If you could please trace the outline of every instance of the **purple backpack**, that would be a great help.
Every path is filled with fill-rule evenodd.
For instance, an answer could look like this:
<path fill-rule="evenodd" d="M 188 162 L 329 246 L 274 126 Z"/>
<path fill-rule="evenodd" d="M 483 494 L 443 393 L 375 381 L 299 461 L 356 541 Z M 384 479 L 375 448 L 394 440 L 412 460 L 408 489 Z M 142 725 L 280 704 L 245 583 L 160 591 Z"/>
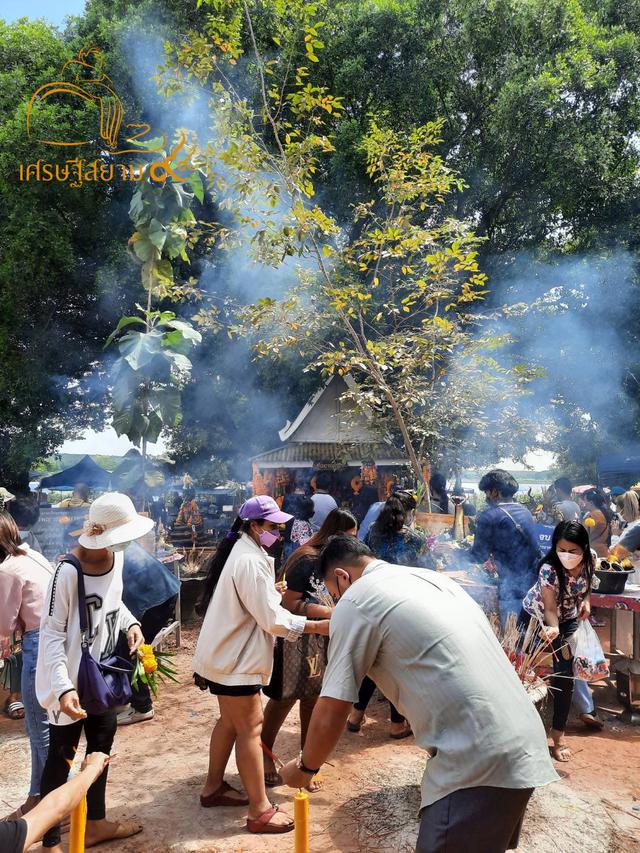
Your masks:
<path fill-rule="evenodd" d="M 78 577 L 78 601 L 79 617 L 82 640 L 82 651 L 78 674 L 77 690 L 81 706 L 90 714 L 102 714 L 117 706 L 128 704 L 132 697 L 130 678 L 133 668 L 130 662 L 116 655 L 97 662 L 91 655 L 87 637 L 88 625 L 83 572 L 79 561 L 75 556 L 68 554 L 63 557 L 63 561 L 69 563 L 75 567 Z"/>

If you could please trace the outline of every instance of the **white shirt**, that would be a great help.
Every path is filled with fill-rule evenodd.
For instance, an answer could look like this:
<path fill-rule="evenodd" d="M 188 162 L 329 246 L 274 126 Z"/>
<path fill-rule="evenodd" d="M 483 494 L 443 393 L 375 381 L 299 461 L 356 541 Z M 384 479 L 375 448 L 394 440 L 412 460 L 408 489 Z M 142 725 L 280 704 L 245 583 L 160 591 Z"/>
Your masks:
<path fill-rule="evenodd" d="M 518 789 L 539 787 L 559 779 L 550 760 L 544 726 L 480 607 L 451 579 L 434 571 L 373 561 L 339 601 L 331 617 L 328 662 L 321 695 L 356 703 L 363 676 L 369 675 L 385 695 L 408 719 L 418 744 L 436 755 L 428 761 L 422 784 L 422 808 L 459 789 L 488 786 Z"/>
<path fill-rule="evenodd" d="M 281 606 L 281 596 L 275 588 L 274 560 L 247 534 L 243 533 L 234 545 L 226 562 L 208 607 L 199 636 L 193 662 L 193 671 L 210 681 L 230 686 L 269 684 L 273 666 L 273 635 L 281 636 L 294 642 L 302 635 L 307 618 L 292 614 Z"/>
<path fill-rule="evenodd" d="M 338 506 L 336 501 L 331 495 L 324 493 L 315 493 L 311 499 L 314 505 L 315 509 L 314 513 L 310 520 L 312 526 L 316 531 L 320 528 L 329 513 Z"/>
<path fill-rule="evenodd" d="M 47 710 L 50 723 L 56 725 L 69 725 L 75 721 L 60 711 L 59 699 L 64 693 L 76 689 L 81 653 L 81 639 L 77 587 L 77 569 L 69 563 L 60 562 L 55 570 L 45 597 L 41 623 L 36 674 L 36 695 L 41 706 Z M 83 574 L 84 580 L 90 653 L 94 659 L 101 660 L 113 654 L 120 631 L 128 631 L 131 626 L 140 623 L 122 603 L 122 583 L 123 553 L 118 551 L 114 556 L 114 565 L 110 571 L 100 575 Z"/>

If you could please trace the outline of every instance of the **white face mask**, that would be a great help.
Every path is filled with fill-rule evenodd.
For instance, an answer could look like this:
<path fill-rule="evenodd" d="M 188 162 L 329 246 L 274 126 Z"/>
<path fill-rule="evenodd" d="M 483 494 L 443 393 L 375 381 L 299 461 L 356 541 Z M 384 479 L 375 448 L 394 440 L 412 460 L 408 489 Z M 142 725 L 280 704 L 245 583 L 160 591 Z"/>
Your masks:
<path fill-rule="evenodd" d="M 130 541 L 126 541 L 128 542 L 121 543 L 114 545 L 110 546 L 106 546 L 106 550 L 107 550 L 113 553 L 123 552 L 128 548 L 131 543 Z"/>
<path fill-rule="evenodd" d="M 569 570 L 577 567 L 583 560 L 583 555 L 562 551 L 557 551 L 557 555 L 563 566 Z"/>

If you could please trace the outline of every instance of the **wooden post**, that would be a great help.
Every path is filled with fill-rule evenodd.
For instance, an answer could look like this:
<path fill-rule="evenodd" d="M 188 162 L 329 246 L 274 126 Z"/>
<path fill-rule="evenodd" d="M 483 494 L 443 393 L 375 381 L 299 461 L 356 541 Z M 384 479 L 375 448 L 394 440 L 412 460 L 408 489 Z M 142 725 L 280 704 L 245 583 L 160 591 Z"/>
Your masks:
<path fill-rule="evenodd" d="M 176 601 L 175 612 L 175 619 L 177 623 L 176 632 L 176 646 L 179 650 L 181 646 L 181 589 L 180 566 L 180 560 L 173 560 L 173 571 L 179 583 L 179 587 Z"/>

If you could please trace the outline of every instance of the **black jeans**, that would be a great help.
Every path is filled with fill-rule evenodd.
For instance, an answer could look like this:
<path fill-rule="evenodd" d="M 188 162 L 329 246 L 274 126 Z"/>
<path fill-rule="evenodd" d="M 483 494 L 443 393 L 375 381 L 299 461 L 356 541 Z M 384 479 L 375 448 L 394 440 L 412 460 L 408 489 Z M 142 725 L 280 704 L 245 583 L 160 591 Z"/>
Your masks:
<path fill-rule="evenodd" d="M 552 643 L 554 652 L 553 667 L 554 675 L 550 680 L 550 685 L 554 688 L 553 695 L 553 715 L 552 728 L 557 731 L 565 731 L 571 705 L 574 687 L 573 662 L 573 656 L 567 644 L 568 639 L 576 632 L 578 625 L 578 619 L 572 619 L 559 623 L 560 634 Z"/>
<path fill-rule="evenodd" d="M 371 699 L 376 688 L 375 683 L 366 675 L 359 690 L 358 702 L 353 706 L 360 711 L 365 711 Z M 391 721 L 393 723 L 402 723 L 406 720 L 398 711 L 393 704 L 389 701 Z"/>
<path fill-rule="evenodd" d="M 50 725 L 49 750 L 43 773 L 41 785 L 41 798 L 66 783 L 68 776 L 70 763 L 74 758 L 83 728 L 87 743 L 87 754 L 98 752 L 110 754 L 117 726 L 115 710 L 99 715 L 90 714 L 84 719 L 68 725 Z M 105 798 L 108 770 L 108 766 L 88 790 L 87 795 L 87 819 L 92 820 L 103 820 L 106 813 Z M 60 825 L 55 825 L 45 834 L 43 840 L 43 847 L 52 847 L 60 843 Z"/>
<path fill-rule="evenodd" d="M 141 629 L 146 643 L 151 643 L 159 631 L 167 625 L 174 617 L 177 595 L 161 604 L 153 607 L 145 612 L 141 620 Z M 152 710 L 153 705 L 150 688 L 139 680 L 137 686 L 132 689 L 132 697 L 131 704 L 136 712 L 145 713 Z M 126 659 L 130 658 L 126 636 L 122 634 L 119 639 L 117 653 Z"/>

